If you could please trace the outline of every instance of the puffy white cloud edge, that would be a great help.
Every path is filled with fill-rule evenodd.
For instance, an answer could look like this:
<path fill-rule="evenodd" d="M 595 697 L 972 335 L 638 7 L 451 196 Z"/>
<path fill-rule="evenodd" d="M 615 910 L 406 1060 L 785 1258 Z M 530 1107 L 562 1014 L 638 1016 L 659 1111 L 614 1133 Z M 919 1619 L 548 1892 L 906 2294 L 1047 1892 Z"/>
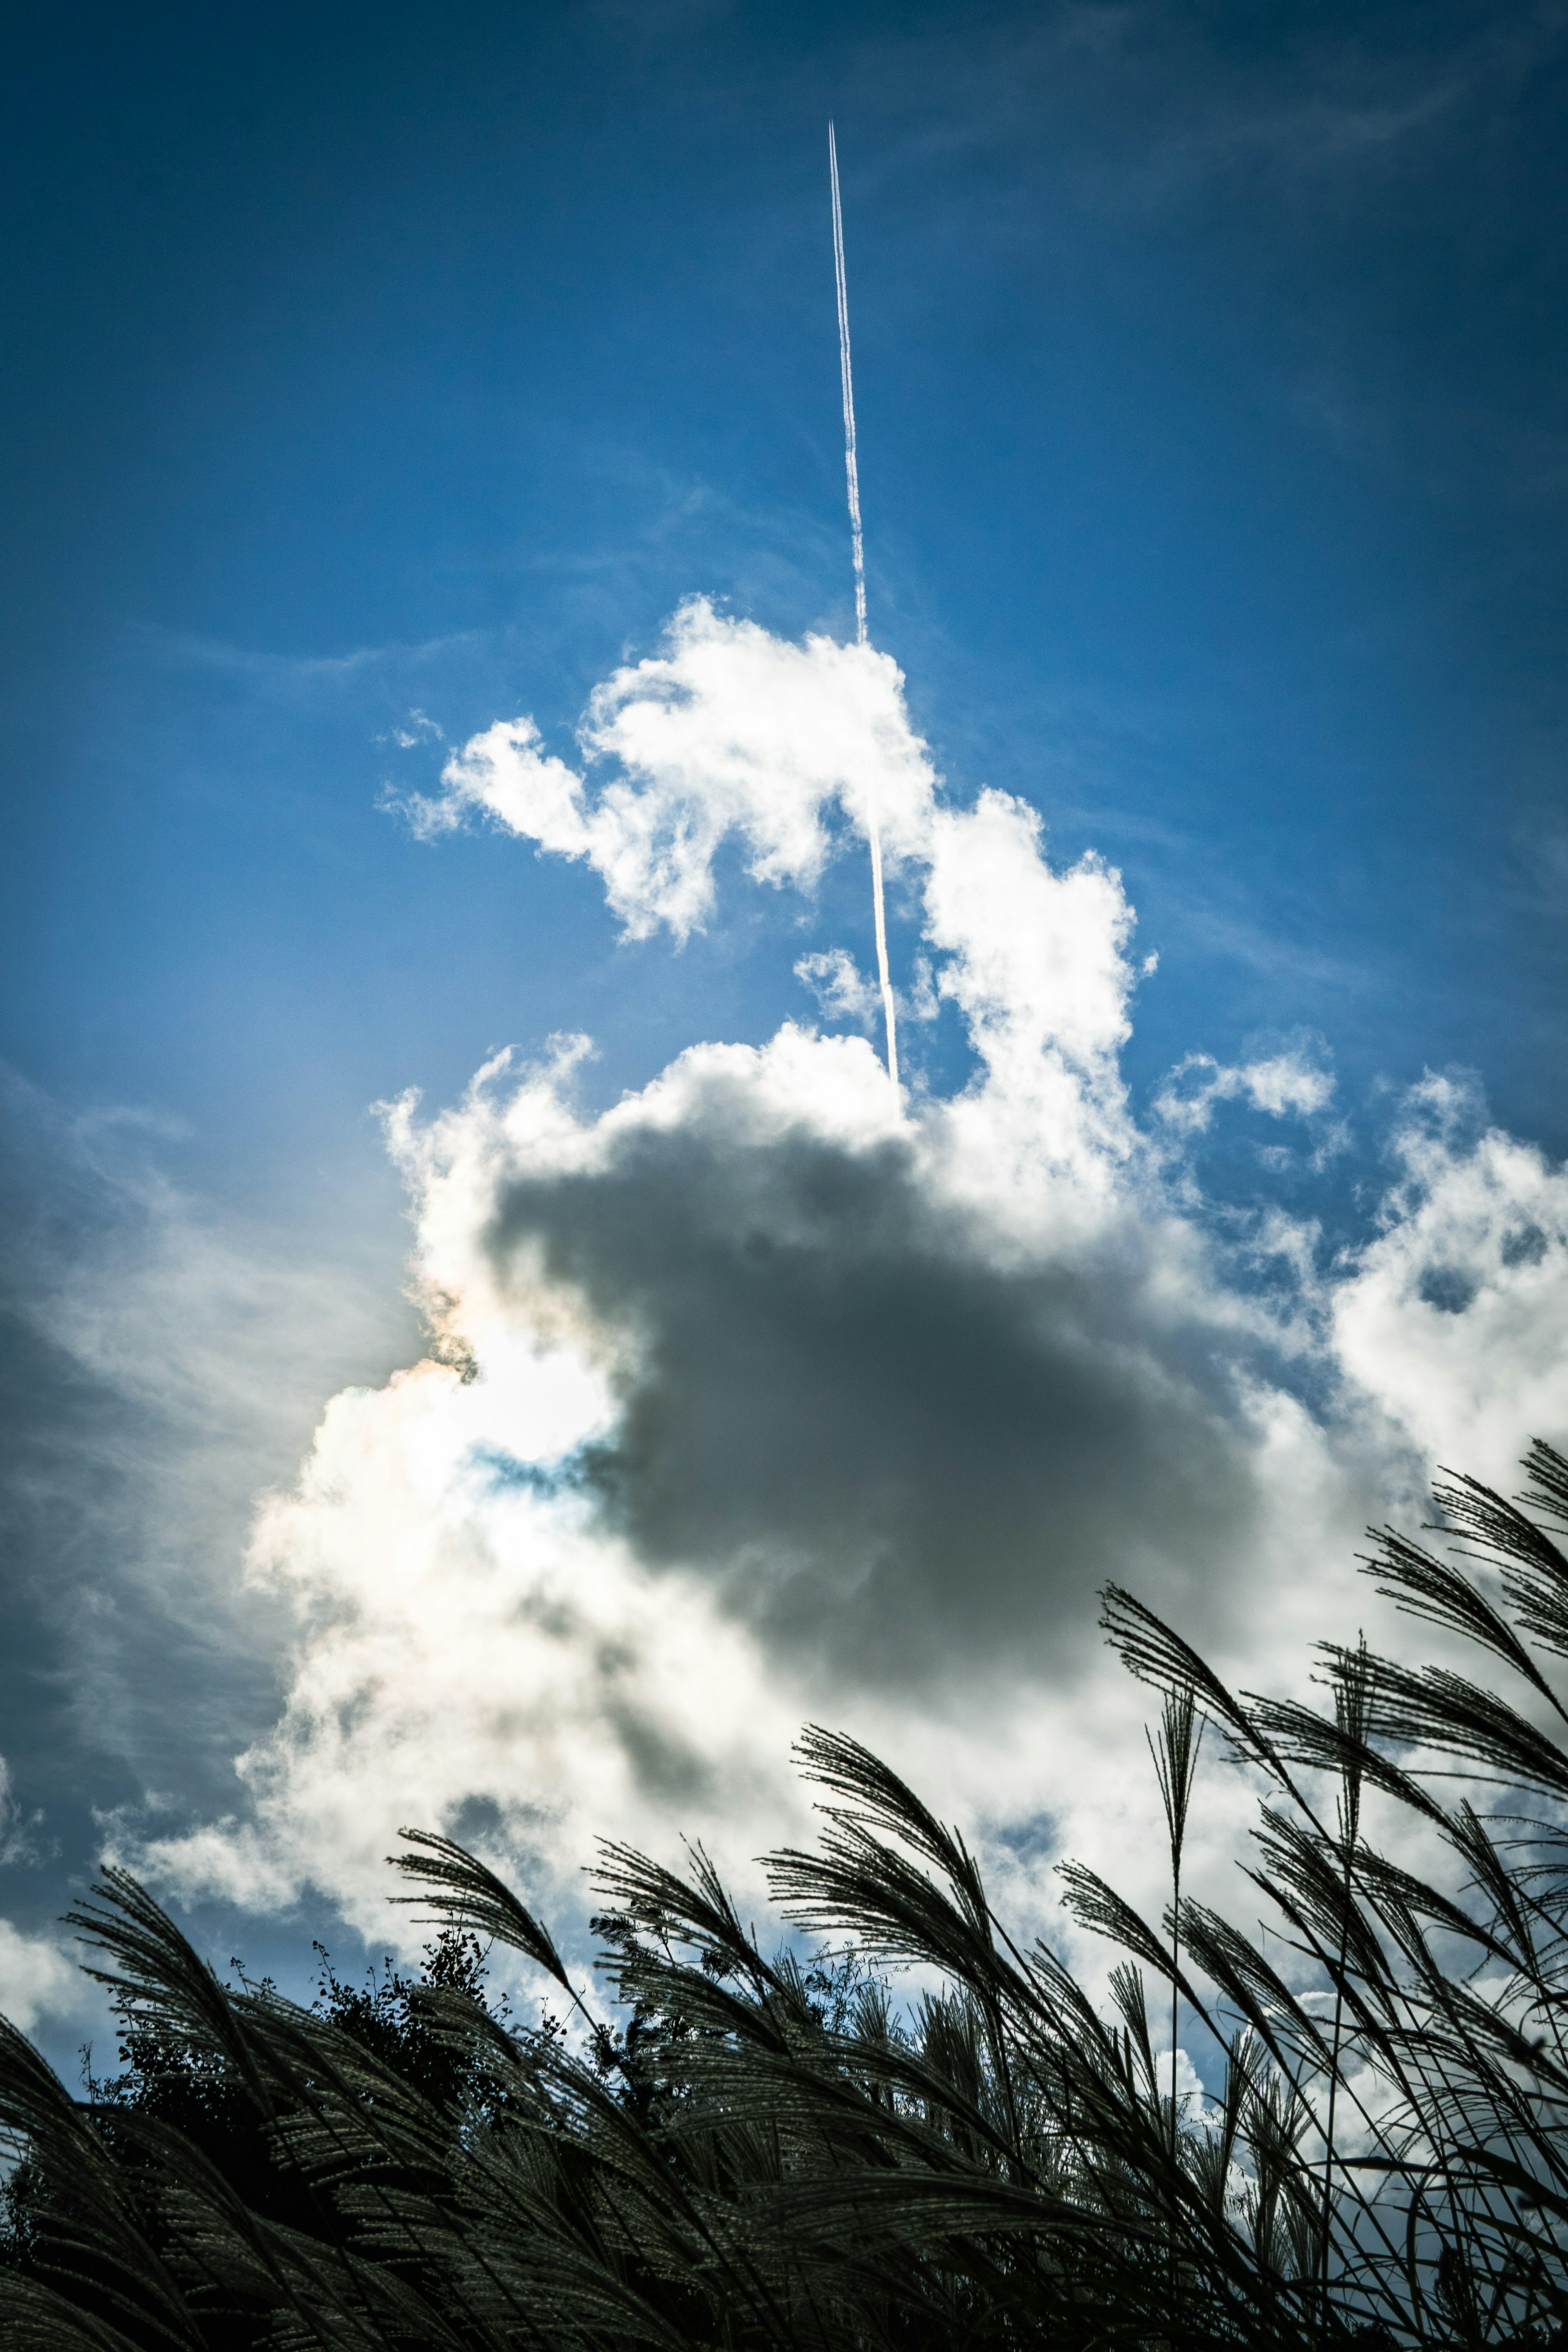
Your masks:
<path fill-rule="evenodd" d="M 20 2032 L 32 2033 L 41 2026 L 71 2019 L 82 2011 L 89 2000 L 79 1969 L 50 1936 L 28 1935 L 0 1915 L 0 2011 Z"/>

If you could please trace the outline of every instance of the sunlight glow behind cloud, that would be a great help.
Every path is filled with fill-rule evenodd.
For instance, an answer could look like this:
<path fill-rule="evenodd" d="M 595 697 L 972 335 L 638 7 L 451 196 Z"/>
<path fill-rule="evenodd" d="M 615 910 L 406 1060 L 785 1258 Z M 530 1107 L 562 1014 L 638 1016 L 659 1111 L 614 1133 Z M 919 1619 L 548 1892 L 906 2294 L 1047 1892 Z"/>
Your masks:
<path fill-rule="evenodd" d="M 1129 1034 L 1133 919 L 1117 873 L 1096 857 L 1053 868 L 1034 811 L 1000 792 L 950 805 L 885 656 L 816 638 L 793 646 L 696 602 L 676 617 L 664 655 L 619 670 L 592 698 L 581 738 L 596 786 L 547 753 L 526 719 L 489 728 L 447 761 L 444 798 L 412 809 L 426 835 L 480 813 L 556 854 L 589 858 L 627 931 L 686 933 L 714 912 L 716 850 L 737 835 L 755 880 L 809 891 L 868 788 L 919 889 L 934 992 L 961 1015 L 973 1066 L 953 1092 L 894 1091 L 867 1039 L 784 1023 L 763 1047 L 704 1042 L 597 1116 L 574 1099 L 581 1039 L 531 1066 L 497 1055 L 458 1106 L 423 1123 L 409 1098 L 388 1119 L 417 1213 L 416 1277 L 435 1339 L 428 1361 L 331 1402 L 300 1482 L 262 1508 L 250 1572 L 297 1607 L 300 1632 L 281 1717 L 240 1761 L 249 1812 L 139 1846 L 141 1863 L 180 1891 L 272 1906 L 311 1886 L 384 1935 L 384 1854 L 400 1822 L 439 1826 L 560 1880 L 599 1831 L 667 1844 L 679 1828 L 742 1861 L 797 1819 L 784 1756 L 803 1717 L 822 1715 L 879 1742 L 989 1835 L 1005 1868 L 1019 1826 L 1049 1815 L 1056 1839 L 1092 1853 L 1137 1807 L 1127 1730 L 1139 1708 L 1094 1637 L 1095 1588 L 1114 1575 L 1255 1682 L 1299 1670 L 1305 1639 L 1370 1614 L 1351 1560 L 1366 1519 L 1412 1511 L 1436 1457 L 1503 1483 L 1527 1435 L 1568 1436 L 1568 1179 L 1480 1122 L 1448 1081 L 1432 1081 L 1406 1108 L 1379 1233 L 1363 1250 L 1325 1265 L 1312 1226 L 1277 1216 L 1216 1235 L 1179 1147 L 1229 1097 L 1279 1119 L 1326 1119 L 1333 1079 L 1320 1057 L 1283 1054 L 1232 1070 L 1189 1056 L 1151 1134 L 1133 1119 L 1118 1058 Z M 826 1008 L 861 1018 L 840 960 L 810 958 Z"/>

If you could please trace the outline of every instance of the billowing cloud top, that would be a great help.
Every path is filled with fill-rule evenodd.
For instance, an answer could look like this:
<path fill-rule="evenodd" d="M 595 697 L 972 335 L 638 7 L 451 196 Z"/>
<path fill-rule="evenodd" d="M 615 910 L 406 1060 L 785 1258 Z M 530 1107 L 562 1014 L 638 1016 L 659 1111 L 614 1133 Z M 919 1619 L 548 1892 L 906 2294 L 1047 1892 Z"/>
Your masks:
<path fill-rule="evenodd" d="M 671 623 L 665 654 L 620 669 L 594 693 L 579 737 L 589 766 L 619 771 L 598 788 L 542 748 L 531 719 L 496 723 L 447 761 L 441 795 L 407 803 L 416 829 L 430 837 L 479 814 L 547 851 L 588 861 L 603 877 L 609 905 L 632 938 L 666 927 L 682 940 L 714 911 L 713 857 L 730 835 L 743 844 L 752 877 L 777 886 L 810 887 L 828 856 L 827 820 L 837 809 L 864 834 L 872 802 L 890 858 L 923 850 L 931 821 L 933 777 L 924 746 L 909 728 L 897 665 L 874 650 L 810 635 L 801 646 L 780 642 L 752 623 L 722 619 L 705 599 L 692 600 Z"/>
<path fill-rule="evenodd" d="M 1094 1639 L 1094 1590 L 1108 1574 L 1141 1591 L 1255 1680 L 1322 1630 L 1353 1631 L 1351 1554 L 1366 1518 L 1410 1507 L 1435 1456 L 1503 1481 L 1525 1435 L 1568 1436 L 1568 1194 L 1563 1173 L 1482 1125 L 1449 1082 L 1433 1082 L 1402 1116 L 1399 1171 L 1371 1243 L 1324 1270 L 1310 1230 L 1277 1220 L 1217 1248 L 1179 1150 L 1226 1098 L 1312 1128 L 1333 1116 L 1326 1064 L 1281 1054 L 1236 1071 L 1194 1059 L 1147 1133 L 1133 1118 L 1119 1067 L 1132 989 L 1131 917 L 1118 874 L 1095 858 L 1053 867 L 1034 811 L 994 791 L 964 809 L 945 799 L 886 657 L 818 638 L 791 646 L 698 603 L 684 608 L 658 657 L 618 670 L 589 703 L 582 773 L 546 752 L 528 719 L 491 727 L 448 761 L 442 798 L 413 808 L 426 834 L 478 814 L 596 869 L 625 928 L 684 935 L 713 913 L 715 854 L 732 835 L 757 881 L 807 889 L 870 803 L 917 893 L 932 999 L 956 1007 L 972 1051 L 969 1076 L 949 1096 L 895 1090 L 867 1038 L 785 1023 L 764 1047 L 697 1043 L 643 1090 L 590 1115 L 574 1092 L 583 1040 L 531 1065 L 498 1056 L 458 1106 L 423 1123 L 411 1099 L 389 1121 L 418 1213 L 417 1276 L 437 1339 L 431 1357 L 381 1389 L 335 1398 L 299 1484 L 263 1509 L 252 1570 L 298 1602 L 301 1641 L 280 1721 L 240 1762 L 249 1806 L 233 1820 L 142 1851 L 175 1885 L 279 1902 L 310 1883 L 384 1934 L 383 1855 L 400 1821 L 445 1827 L 551 1872 L 576 1864 L 594 1829 L 654 1840 L 698 1830 L 740 1862 L 791 1821 L 786 1746 L 803 1715 L 825 1715 L 875 1740 L 1016 1853 L 1018 1825 L 1049 1815 L 1057 1835 L 1091 1852 L 1142 1799 L 1114 1757 L 1135 1707 Z M 848 960 L 829 953 L 830 1001 L 857 1001 Z"/>

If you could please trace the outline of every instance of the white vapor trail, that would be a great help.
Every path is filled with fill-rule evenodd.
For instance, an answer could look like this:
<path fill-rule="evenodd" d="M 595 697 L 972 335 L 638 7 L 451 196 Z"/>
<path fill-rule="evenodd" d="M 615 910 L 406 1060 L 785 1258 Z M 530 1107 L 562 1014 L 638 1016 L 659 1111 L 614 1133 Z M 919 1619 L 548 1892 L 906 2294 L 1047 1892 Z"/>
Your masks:
<path fill-rule="evenodd" d="M 850 342 L 841 202 L 834 126 L 829 122 L 830 174 L 848 509 L 851 524 L 858 645 L 868 643 L 862 521 L 859 498 Z M 895 1087 L 899 1080 L 894 1003 L 887 948 L 880 832 L 874 781 L 868 789 L 868 827 L 872 871 L 875 931 L 881 998 L 885 1017 L 889 1074 Z"/>

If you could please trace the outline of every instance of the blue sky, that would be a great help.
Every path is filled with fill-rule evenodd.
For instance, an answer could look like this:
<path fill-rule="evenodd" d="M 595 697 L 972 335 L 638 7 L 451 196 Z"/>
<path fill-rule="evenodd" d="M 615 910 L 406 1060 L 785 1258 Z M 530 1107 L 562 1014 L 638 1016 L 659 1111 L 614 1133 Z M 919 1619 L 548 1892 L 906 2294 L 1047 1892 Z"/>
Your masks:
<path fill-rule="evenodd" d="M 1473 1073 L 1501 1130 L 1562 1153 L 1568 741 L 1568 163 L 1562 149 L 1568 12 L 1466 7 L 605 5 L 47 14 L 22 29 L 3 104 L 5 780 L 0 1051 L 7 1078 L 16 1532 L 0 1742 L 34 1843 L 0 1887 L 9 1916 L 39 1929 L 120 1808 L 211 1811 L 235 1752 L 276 1714 L 286 1640 L 230 1595 L 252 1495 L 289 1475 L 329 1394 L 413 1360 L 404 1198 L 369 1107 L 412 1087 L 449 1105 L 493 1047 L 584 1029 L 599 1045 L 580 1099 L 602 1109 L 700 1039 L 761 1044 L 812 1003 L 792 971 L 805 936 L 795 900 L 741 889 L 690 942 L 619 941 L 595 875 L 482 828 L 421 845 L 384 800 L 432 791 L 449 749 L 524 710 L 564 757 L 587 695 L 698 593 L 781 638 L 852 632 L 825 165 L 829 114 L 843 161 L 873 638 L 904 670 L 910 714 L 958 803 L 990 784 L 1037 808 L 1060 866 L 1093 848 L 1119 868 L 1156 971 L 1141 983 L 1123 1064 L 1139 1121 L 1184 1055 L 1240 1068 L 1289 1049 L 1338 1073 L 1334 1149 L 1273 1158 L 1255 1113 L 1228 1108 L 1190 1139 L 1205 1230 L 1274 1203 L 1353 1250 L 1375 1232 L 1397 1105 L 1426 1071 Z M 221 1440 L 123 1369 L 167 1344 L 168 1297 L 223 1255 L 215 1355 L 278 1371 L 275 1419 Z M 870 953 L 859 868 L 826 878 L 810 931 Z M 130 1302 L 89 1363 L 47 1302 L 101 1291 Z M 197 1481 L 187 1590 L 148 1529 Z M 967 1049 L 950 1014 L 926 1052 L 933 1086 L 961 1084 Z M 165 1564 L 117 1600 L 116 1545 Z M 921 918 L 906 891 L 892 927 L 907 975 Z"/>
<path fill-rule="evenodd" d="M 1550 16 L 1433 9 L 1250 10 L 468 12 L 440 30 L 397 10 L 216 22 L 204 12 L 34 29 L 7 126 L 11 647 L 7 1057 L 40 1084 L 82 1097 L 129 1094 L 195 1121 L 218 1166 L 247 1129 L 272 1179 L 298 1152 L 301 1115 L 342 1150 L 343 1097 L 456 1079 L 493 1035 L 584 1015 L 582 894 L 484 854 L 421 860 L 374 814 L 384 729 L 414 701 L 458 736 L 511 698 L 566 727 L 590 682 L 695 586 L 788 631 L 846 614 L 832 310 L 823 302 L 823 117 L 843 127 L 875 620 L 953 778 L 1028 789 L 1067 849 L 1090 839 L 1121 862 L 1165 971 L 1142 1029 L 1152 1068 L 1176 1043 L 1223 1050 L 1252 1025 L 1315 1024 L 1359 1077 L 1472 1061 L 1511 1118 L 1552 1134 L 1561 814 L 1563 58 Z M 727 962 L 694 986 L 743 1021 L 752 982 Z M 649 1067 L 665 1040 L 625 1038 L 626 1074 Z"/>

